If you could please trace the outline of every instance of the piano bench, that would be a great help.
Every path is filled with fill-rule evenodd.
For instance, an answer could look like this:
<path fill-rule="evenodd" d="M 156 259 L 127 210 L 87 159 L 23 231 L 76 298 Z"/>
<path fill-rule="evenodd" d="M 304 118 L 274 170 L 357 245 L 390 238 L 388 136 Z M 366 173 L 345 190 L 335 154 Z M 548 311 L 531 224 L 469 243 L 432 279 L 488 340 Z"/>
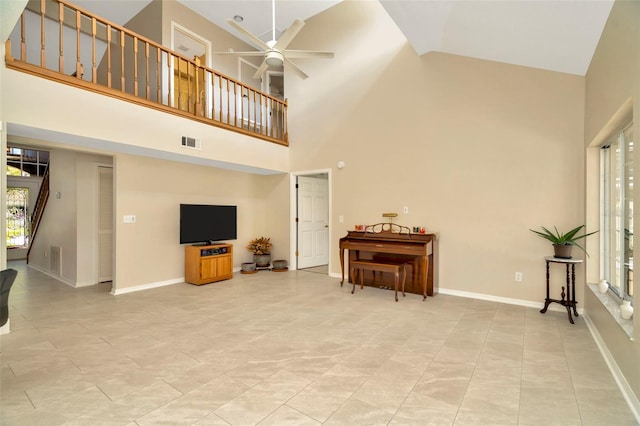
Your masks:
<path fill-rule="evenodd" d="M 382 272 L 380 273 L 388 272 L 394 274 L 394 280 L 395 300 L 398 301 L 398 288 L 400 271 L 402 274 L 402 287 L 401 289 L 403 297 L 405 296 L 406 267 L 405 263 L 378 262 L 370 260 L 351 260 L 351 266 L 350 275 L 352 278 L 353 284 L 352 295 L 355 291 L 356 281 L 356 271 L 360 278 L 361 289 L 364 289 L 364 271 L 373 271 L 375 280 L 375 272 Z"/>

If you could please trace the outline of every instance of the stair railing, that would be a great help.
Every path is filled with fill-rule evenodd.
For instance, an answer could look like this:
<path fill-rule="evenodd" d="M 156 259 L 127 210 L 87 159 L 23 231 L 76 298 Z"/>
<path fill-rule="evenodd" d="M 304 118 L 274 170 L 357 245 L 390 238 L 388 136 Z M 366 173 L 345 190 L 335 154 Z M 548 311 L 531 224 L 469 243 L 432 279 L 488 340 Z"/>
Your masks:
<path fill-rule="evenodd" d="M 34 243 L 36 234 L 49 198 L 50 188 L 49 167 L 47 165 L 40 187 L 36 203 L 33 209 L 33 212 L 30 218 L 30 224 L 29 247 L 27 253 L 27 263 L 29 263 L 29 256 Z"/>
<path fill-rule="evenodd" d="M 288 146 L 287 102 L 257 90 L 226 75 L 200 64 L 197 58 L 189 59 L 145 37 L 96 15 L 65 0 L 31 0 L 6 43 L 5 58 L 7 67 L 188 118 L 283 145 Z"/>

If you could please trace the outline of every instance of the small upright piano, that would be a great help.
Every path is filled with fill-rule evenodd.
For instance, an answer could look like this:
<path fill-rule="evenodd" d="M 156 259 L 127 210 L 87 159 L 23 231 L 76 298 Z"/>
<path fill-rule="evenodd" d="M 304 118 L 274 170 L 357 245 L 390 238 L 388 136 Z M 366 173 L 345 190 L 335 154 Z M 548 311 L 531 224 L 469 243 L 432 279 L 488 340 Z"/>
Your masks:
<path fill-rule="evenodd" d="M 356 260 L 388 261 L 405 263 L 409 267 L 407 272 L 405 288 L 406 292 L 427 296 L 434 296 L 437 292 L 437 234 L 431 233 L 417 233 L 409 232 L 409 228 L 403 227 L 393 224 L 376 224 L 378 225 L 367 226 L 364 231 L 349 231 L 345 237 L 341 238 L 339 243 L 342 278 L 341 285 L 344 281 L 345 262 L 344 251 L 349 250 L 349 263 L 348 270 L 351 271 L 351 261 Z M 365 277 L 364 285 L 379 286 L 378 282 L 373 282 L 373 277 L 369 280 Z M 400 232 L 396 231 L 395 227 L 399 228 Z"/>

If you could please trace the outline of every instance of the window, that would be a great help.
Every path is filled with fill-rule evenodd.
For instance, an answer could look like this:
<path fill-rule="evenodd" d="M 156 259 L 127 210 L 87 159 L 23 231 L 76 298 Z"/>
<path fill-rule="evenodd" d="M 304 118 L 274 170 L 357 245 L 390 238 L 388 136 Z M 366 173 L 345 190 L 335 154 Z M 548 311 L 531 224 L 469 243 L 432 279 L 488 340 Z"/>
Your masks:
<path fill-rule="evenodd" d="M 29 225 L 27 207 L 27 201 L 29 196 L 29 192 L 28 188 L 10 187 L 7 190 L 6 239 L 6 247 L 28 247 Z"/>
<path fill-rule="evenodd" d="M 7 149 L 7 170 L 5 174 L 15 176 L 43 176 L 46 170 L 49 160 L 49 152 L 8 146 Z"/>
<path fill-rule="evenodd" d="M 633 234 L 634 230 L 633 217 L 634 204 L 633 199 L 634 174 L 633 167 L 633 154 L 634 148 L 632 128 L 630 124 L 612 138 L 601 148 L 600 165 L 600 224 L 600 244 L 601 248 L 600 267 L 602 277 L 610 283 L 610 288 L 621 297 L 628 297 L 633 295 Z"/>

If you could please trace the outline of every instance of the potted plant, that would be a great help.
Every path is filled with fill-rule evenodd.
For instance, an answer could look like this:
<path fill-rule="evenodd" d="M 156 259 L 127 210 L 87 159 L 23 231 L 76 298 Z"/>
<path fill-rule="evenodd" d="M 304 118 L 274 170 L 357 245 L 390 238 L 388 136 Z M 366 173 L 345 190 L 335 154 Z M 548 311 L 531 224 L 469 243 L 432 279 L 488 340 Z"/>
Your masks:
<path fill-rule="evenodd" d="M 572 247 L 575 246 L 579 247 L 588 257 L 588 254 L 584 248 L 577 242 L 579 240 L 598 232 L 599 231 L 578 235 L 578 234 L 585 225 L 581 225 L 564 233 L 559 232 L 556 226 L 554 226 L 555 233 L 544 227 L 541 227 L 543 232 L 530 229 L 534 233 L 552 242 L 554 249 L 554 257 L 559 258 L 570 259 L 571 255 Z"/>
<path fill-rule="evenodd" d="M 254 261 L 258 267 L 268 267 L 271 262 L 271 258 L 270 254 L 271 252 L 272 244 L 269 237 L 261 237 L 251 240 L 247 247 L 248 250 L 253 253 Z"/>

